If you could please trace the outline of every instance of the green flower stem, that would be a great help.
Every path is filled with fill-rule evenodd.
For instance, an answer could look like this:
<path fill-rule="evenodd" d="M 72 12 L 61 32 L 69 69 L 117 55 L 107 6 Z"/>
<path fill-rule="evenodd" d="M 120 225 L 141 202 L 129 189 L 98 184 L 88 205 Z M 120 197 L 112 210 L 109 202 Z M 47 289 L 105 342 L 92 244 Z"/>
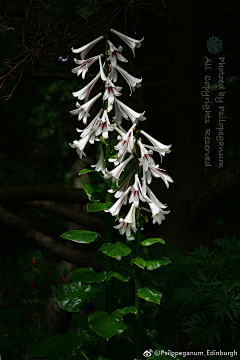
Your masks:
<path fill-rule="evenodd" d="M 113 276 L 110 280 L 105 282 L 105 311 L 111 314 L 114 310 L 114 289 Z M 107 243 L 113 243 L 113 216 L 109 213 L 105 213 L 105 221 L 106 225 L 105 232 L 105 238 Z M 106 354 L 107 358 L 113 360 L 114 352 L 114 336 L 108 340 L 109 341 L 105 340 L 105 346 Z M 108 144 L 105 148 L 105 160 L 106 166 L 109 171 L 112 164 L 107 161 L 111 153 L 111 140 L 110 135 L 107 141 Z M 106 272 L 113 271 L 113 260 L 110 256 L 106 256 L 105 263 L 105 268 Z M 108 55 L 108 42 L 107 44 L 108 36 L 108 30 L 106 33 L 105 59 L 105 72 L 106 78 L 108 75 L 108 63 L 107 59 Z M 105 202 L 111 202 L 112 198 L 112 194 L 107 192 Z M 106 182 L 107 185 L 106 188 L 109 189 L 111 188 L 111 179 L 107 179 Z M 108 100 L 105 100 L 105 111 L 108 107 Z"/>
<path fill-rule="evenodd" d="M 138 291 L 141 287 L 141 268 L 137 266 L 135 268 L 135 305 L 138 309 L 135 319 L 134 334 L 135 356 L 135 358 L 139 359 L 142 357 L 141 342 L 141 327 L 140 304 L 140 299 L 137 294 Z M 135 237 L 135 257 L 137 258 L 141 257 L 141 232 L 140 219 L 141 215 L 140 210 L 138 207 L 136 210 L 136 221 L 137 231 Z M 139 149 L 137 143 L 139 136 L 138 132 L 136 127 L 136 133 L 135 137 L 136 141 L 136 164 L 135 173 L 139 175 L 139 164 L 138 160 L 139 156 Z"/>

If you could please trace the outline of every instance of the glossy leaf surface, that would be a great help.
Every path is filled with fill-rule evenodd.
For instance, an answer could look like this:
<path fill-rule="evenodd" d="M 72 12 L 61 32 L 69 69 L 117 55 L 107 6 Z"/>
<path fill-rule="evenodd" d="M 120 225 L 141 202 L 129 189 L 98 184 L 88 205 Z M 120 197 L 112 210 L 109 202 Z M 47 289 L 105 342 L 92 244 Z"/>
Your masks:
<path fill-rule="evenodd" d="M 111 202 L 107 202 L 109 203 L 88 203 L 87 206 L 87 212 L 97 212 L 105 210 L 107 210 L 113 206 L 113 203 Z"/>
<path fill-rule="evenodd" d="M 152 245 L 156 243 L 161 243 L 162 245 L 166 245 L 165 241 L 163 239 L 159 238 L 150 238 L 145 240 L 141 243 L 143 247 L 144 246 L 148 246 Z"/>
<path fill-rule="evenodd" d="M 124 330 L 128 328 L 124 321 L 123 320 L 121 312 L 117 311 L 112 312 L 114 313 L 108 314 L 107 312 L 97 311 L 98 312 L 91 313 L 89 316 L 88 321 L 91 328 L 94 332 L 108 340 L 112 337 L 117 334 L 121 334 Z"/>
<path fill-rule="evenodd" d="M 86 300 L 90 300 L 94 298 L 95 294 L 100 290 L 90 285 L 89 285 L 79 282 L 74 282 L 74 283 L 66 285 L 63 287 L 62 291 L 60 291 L 55 288 L 53 288 L 55 297 L 60 307 L 65 310 L 69 312 L 78 312 L 82 310 L 82 308 L 85 304 Z"/>
<path fill-rule="evenodd" d="M 79 281 L 87 283 L 91 283 L 95 282 L 99 283 L 103 282 L 106 278 L 107 276 L 105 271 L 104 271 L 100 273 L 95 273 L 93 269 L 91 267 L 89 268 L 80 268 L 70 273 L 72 274 L 70 275 L 73 280 Z"/>
<path fill-rule="evenodd" d="M 123 256 L 126 256 L 132 251 L 130 247 L 129 248 L 126 244 L 119 242 L 114 243 L 116 244 L 111 243 L 103 244 L 99 250 L 106 255 L 112 257 L 116 258 L 119 262 Z"/>
<path fill-rule="evenodd" d="M 98 234 L 95 232 L 93 232 L 85 230 L 71 230 L 66 232 L 59 236 L 65 239 L 80 243 L 89 244 L 93 242 L 98 239 L 97 238 Z"/>
<path fill-rule="evenodd" d="M 137 294 L 138 296 L 139 297 L 149 302 L 153 302 L 158 304 L 159 306 L 162 295 L 161 293 L 154 289 L 150 289 L 146 287 L 143 288 L 138 290 Z"/>

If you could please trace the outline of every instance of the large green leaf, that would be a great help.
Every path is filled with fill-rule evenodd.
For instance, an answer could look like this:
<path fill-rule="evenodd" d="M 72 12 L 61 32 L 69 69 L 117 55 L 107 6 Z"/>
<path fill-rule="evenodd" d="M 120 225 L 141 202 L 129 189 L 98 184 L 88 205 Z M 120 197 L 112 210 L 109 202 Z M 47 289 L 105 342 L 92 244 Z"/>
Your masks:
<path fill-rule="evenodd" d="M 104 271 L 100 273 L 95 273 L 93 269 L 91 267 L 89 268 L 80 268 L 70 273 L 72 274 L 70 275 L 73 280 L 79 281 L 87 283 L 91 283 L 95 282 L 99 283 L 103 282 L 106 278 L 107 276 L 105 271 Z"/>
<path fill-rule="evenodd" d="M 92 286 L 93 285 L 89 285 L 79 282 L 74 282 L 74 283 L 66 285 L 63 288 L 61 292 L 57 289 L 53 287 L 55 297 L 60 307 L 65 310 L 69 312 L 77 312 L 81 311 L 82 307 L 84 306 L 87 299 L 89 300 L 93 299 L 95 295 L 100 289 L 98 289 Z"/>
<path fill-rule="evenodd" d="M 87 174 L 85 173 L 91 174 L 96 173 L 96 176 L 100 177 L 98 178 L 103 178 L 103 175 L 99 172 L 95 171 L 97 170 L 88 169 L 84 169 L 80 171 L 79 174 L 80 175 Z"/>
<path fill-rule="evenodd" d="M 132 313 L 136 315 L 137 313 L 138 308 L 135 306 L 128 306 L 130 307 L 125 307 L 122 309 L 118 309 L 117 311 L 121 312 L 122 315 L 126 315 L 127 314 Z"/>
<path fill-rule="evenodd" d="M 112 312 L 114 313 L 108 314 L 107 312 L 97 311 L 98 312 L 91 313 L 89 316 L 88 321 L 91 328 L 94 332 L 103 337 L 107 339 L 107 340 L 117 334 L 121 334 L 124 330 L 128 328 L 124 321 L 123 320 L 121 312 L 117 311 Z"/>
<path fill-rule="evenodd" d="M 58 335 L 51 336 L 51 337 L 36 341 L 30 344 L 30 346 L 28 347 L 26 355 L 30 357 L 34 357 L 43 356 L 53 355 L 61 353 L 68 353 L 72 351 L 80 349 L 83 344 L 83 339 L 72 332 L 68 331 L 67 333 Z"/>
<path fill-rule="evenodd" d="M 93 232 L 85 230 L 71 230 L 66 232 L 59 236 L 61 237 L 65 239 L 66 239 L 80 243 L 89 244 L 93 242 L 98 239 L 97 238 L 98 234 L 95 232 Z"/>
<path fill-rule="evenodd" d="M 130 247 L 129 247 L 125 244 L 121 242 L 116 242 L 115 244 L 111 243 L 103 244 L 99 250 L 106 255 L 112 257 L 116 258 L 119 262 L 123 256 L 126 256 L 132 251 Z"/>
<path fill-rule="evenodd" d="M 166 245 L 165 241 L 163 239 L 159 238 L 150 238 L 145 240 L 141 243 L 143 247 L 144 246 L 149 246 L 156 243 L 160 243 L 164 245 Z"/>
<path fill-rule="evenodd" d="M 112 276 L 116 277 L 118 279 L 123 282 L 126 282 L 130 280 L 130 277 L 127 272 L 121 271 L 116 272 L 114 271 L 109 271 L 106 278 L 106 281 L 110 280 Z"/>
<path fill-rule="evenodd" d="M 89 200 L 93 202 L 98 202 L 101 200 L 105 199 L 105 196 L 101 188 L 98 186 L 97 185 L 85 182 L 82 182 L 84 191 L 85 191 L 87 195 Z"/>
<path fill-rule="evenodd" d="M 167 257 L 162 257 L 162 258 L 158 260 L 154 260 L 148 261 L 146 263 L 147 270 L 153 270 L 162 266 L 162 265 L 166 265 L 172 263 Z"/>
<path fill-rule="evenodd" d="M 136 258 L 132 259 L 130 263 L 131 265 L 134 264 L 138 266 L 143 269 L 144 269 L 146 265 L 146 261 L 144 259 L 140 258 Z"/>
<path fill-rule="evenodd" d="M 105 210 L 107 210 L 113 206 L 115 204 L 111 202 L 107 202 L 109 203 L 88 203 L 87 206 L 87 212 L 97 212 Z"/>
<path fill-rule="evenodd" d="M 137 293 L 138 297 L 139 297 L 149 302 L 153 302 L 158 304 L 159 306 L 160 304 L 160 300 L 162 296 L 162 294 L 156 290 L 154 289 L 150 289 L 145 287 L 140 289 L 139 289 Z"/>

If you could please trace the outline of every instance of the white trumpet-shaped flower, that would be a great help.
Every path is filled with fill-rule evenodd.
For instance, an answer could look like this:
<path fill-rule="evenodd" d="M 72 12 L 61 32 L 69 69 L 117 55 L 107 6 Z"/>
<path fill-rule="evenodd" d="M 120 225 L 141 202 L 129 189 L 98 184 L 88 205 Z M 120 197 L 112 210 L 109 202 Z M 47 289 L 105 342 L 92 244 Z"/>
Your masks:
<path fill-rule="evenodd" d="M 116 229 L 120 229 L 120 233 L 122 236 L 125 232 L 126 234 L 126 236 L 129 237 L 131 236 L 131 231 L 132 229 L 134 233 L 135 232 L 137 231 L 136 226 L 135 211 L 136 209 L 133 203 L 127 215 L 124 219 L 120 218 L 119 220 L 120 224 L 116 226 L 113 227 Z"/>
<path fill-rule="evenodd" d="M 94 127 L 98 124 L 100 116 L 102 115 L 103 110 L 102 108 L 99 112 L 86 128 L 82 130 L 78 129 L 78 128 L 76 129 L 77 131 L 82 133 L 81 136 L 82 137 L 84 137 L 88 135 L 91 130 L 93 130 Z"/>
<path fill-rule="evenodd" d="M 114 104 L 115 106 L 115 117 L 117 122 L 121 124 L 122 118 L 128 119 L 129 118 L 132 122 L 143 121 L 147 119 L 142 115 L 146 112 L 140 113 L 138 113 L 133 110 L 115 98 Z"/>
<path fill-rule="evenodd" d="M 81 159 L 82 159 L 82 155 L 86 156 L 84 152 L 85 146 L 87 145 L 88 141 L 92 144 L 94 143 L 96 137 L 94 132 L 92 130 L 87 136 L 79 140 L 80 141 L 75 140 L 74 139 L 73 144 L 69 144 L 72 148 L 76 148 L 76 150 L 80 158 Z"/>
<path fill-rule="evenodd" d="M 122 87 L 115 86 L 110 80 L 108 77 L 106 80 L 105 87 L 105 91 L 103 96 L 103 100 L 108 100 L 108 109 L 109 113 L 111 111 L 113 107 L 114 97 L 116 96 L 120 96 L 122 95 L 120 92 L 122 88 Z"/>
<path fill-rule="evenodd" d="M 141 184 L 139 180 L 138 174 L 135 174 L 135 181 L 132 187 L 131 191 L 132 191 L 129 199 L 129 203 L 133 202 L 134 206 L 137 207 L 139 206 L 139 200 L 143 201 L 144 202 L 146 201 L 146 197 L 145 199 L 142 193 L 142 189 Z"/>
<path fill-rule="evenodd" d="M 131 171 L 129 175 L 128 174 L 124 180 L 123 180 L 121 184 L 118 188 L 114 190 L 115 189 L 106 190 L 110 193 L 112 193 L 117 192 L 114 195 L 115 198 L 118 198 L 122 196 L 123 192 L 125 192 L 127 188 L 128 190 L 129 184 L 130 183 L 133 173 L 133 171 Z"/>
<path fill-rule="evenodd" d="M 104 154 L 102 150 L 101 153 L 101 154 L 99 159 L 96 165 L 91 165 L 91 167 L 95 167 L 95 171 L 102 172 L 102 174 L 105 174 L 105 163 Z"/>
<path fill-rule="evenodd" d="M 141 87 L 141 83 L 142 79 L 143 78 L 139 79 L 131 75 L 121 67 L 119 65 L 115 65 L 115 67 L 120 73 L 128 84 L 130 89 L 130 97 L 132 94 L 132 90 L 134 93 L 136 86 L 137 88 Z"/>
<path fill-rule="evenodd" d="M 115 147 L 114 145 L 115 150 L 118 151 L 118 157 L 117 159 L 113 159 L 115 165 L 117 165 L 122 162 L 127 152 L 132 153 L 132 152 L 134 148 L 135 141 L 136 141 L 134 136 L 133 138 L 133 131 L 137 124 L 135 123 L 128 131 L 126 134 L 124 134 L 116 128 L 116 129 L 122 136 L 121 135 L 121 139 L 119 142 Z"/>
<path fill-rule="evenodd" d="M 165 215 L 170 213 L 170 209 L 169 211 L 161 210 L 166 208 L 166 205 L 163 205 L 156 197 L 149 188 L 150 187 L 146 186 L 147 193 L 151 202 L 149 202 L 150 210 L 151 208 L 152 216 L 153 220 L 152 221 L 154 225 L 156 222 L 160 225 L 163 220 L 165 220 Z M 149 211 L 149 210 L 142 207 L 144 210 Z"/>
<path fill-rule="evenodd" d="M 73 53 L 81 53 L 81 59 L 84 60 L 86 55 L 95 44 L 99 41 L 105 37 L 101 36 L 100 37 L 85 45 L 80 48 L 76 49 L 71 49 Z"/>
<path fill-rule="evenodd" d="M 114 33 L 122 39 L 131 49 L 133 53 L 134 58 L 135 56 L 135 48 L 139 48 L 142 45 L 141 42 L 142 41 L 144 40 L 144 36 L 141 40 L 136 40 L 129 37 L 113 29 L 109 30 Z"/>
<path fill-rule="evenodd" d="M 118 183 L 119 177 L 120 177 L 122 172 L 125 168 L 127 164 L 131 161 L 134 156 L 132 155 L 130 155 L 128 159 L 127 159 L 119 165 L 114 169 L 109 172 L 106 169 L 106 174 L 104 176 L 105 179 L 111 178 L 111 181 L 114 182 L 115 182 L 115 180 L 118 187 Z"/>
<path fill-rule="evenodd" d="M 70 111 L 71 114 L 76 115 L 78 114 L 78 118 L 79 122 L 83 117 L 83 123 L 86 124 L 87 122 L 87 117 L 90 116 L 88 112 L 93 104 L 102 94 L 103 93 L 100 93 L 93 98 L 87 102 L 84 105 L 80 105 L 78 102 L 76 103 L 77 109 Z"/>
<path fill-rule="evenodd" d="M 118 78 L 116 69 L 114 68 L 116 67 L 111 66 L 111 69 L 109 73 L 108 74 L 109 79 L 115 83 L 116 82 Z"/>
<path fill-rule="evenodd" d="M 105 109 L 102 116 L 102 118 L 97 120 L 98 121 L 94 128 L 92 130 L 95 132 L 96 136 L 102 134 L 103 138 L 106 139 L 108 138 L 108 131 L 112 131 L 115 129 L 116 125 L 117 124 L 110 124 L 110 123 L 107 112 Z"/>
<path fill-rule="evenodd" d="M 102 65 L 100 57 L 99 58 L 99 64 L 101 76 L 101 78 L 104 82 L 105 81 L 107 80 L 104 70 L 105 62 L 103 66 Z"/>
<path fill-rule="evenodd" d="M 143 145 L 140 140 L 138 140 L 138 144 L 140 148 L 141 156 L 139 159 L 139 165 L 143 167 L 143 171 L 146 172 L 148 169 L 149 164 L 151 165 L 155 165 L 155 163 L 151 155 L 149 155 L 153 153 L 152 152 L 151 150 L 147 150 Z"/>
<path fill-rule="evenodd" d="M 168 189 L 169 187 L 169 182 L 173 183 L 173 181 L 171 177 L 164 172 L 165 170 L 157 168 L 160 166 L 158 165 L 150 165 L 149 164 L 148 169 L 146 172 L 146 179 L 148 184 L 150 184 L 152 179 L 152 175 L 153 176 L 158 178 L 161 177 L 165 184 Z"/>
<path fill-rule="evenodd" d="M 141 134 L 145 136 L 154 146 L 153 147 L 148 145 L 143 145 L 146 147 L 159 153 L 161 157 L 162 156 L 165 156 L 165 153 L 170 153 L 171 151 L 170 149 L 172 145 L 165 145 L 161 143 L 152 137 L 144 131 L 141 131 Z"/>
<path fill-rule="evenodd" d="M 109 47 L 108 54 L 109 56 L 107 60 L 110 60 L 112 66 L 115 66 L 117 64 L 117 60 L 124 62 L 128 62 L 128 61 L 121 53 L 123 48 L 120 46 L 117 48 L 114 46 L 110 40 L 108 40 Z"/>
<path fill-rule="evenodd" d="M 99 78 L 100 78 L 100 71 L 95 78 L 88 84 L 83 88 L 76 92 L 74 92 L 71 94 L 75 97 L 78 97 L 79 100 L 81 100 L 85 99 L 85 103 L 87 102 L 91 91 L 94 86 Z"/>
<path fill-rule="evenodd" d="M 71 70 L 73 74 L 74 73 L 78 73 L 77 74 L 78 77 L 81 73 L 82 75 L 82 79 L 85 79 L 85 76 L 89 69 L 89 68 L 98 58 L 103 56 L 102 54 L 98 56 L 97 56 L 84 60 L 79 60 L 75 58 L 74 59 L 75 63 L 79 65 L 80 65 Z"/>
<path fill-rule="evenodd" d="M 126 205 L 127 203 L 128 194 L 131 189 L 131 187 L 130 187 L 125 191 L 124 191 L 120 197 L 116 202 L 110 209 L 106 210 L 103 211 L 108 212 L 110 212 L 112 216 L 118 216 L 119 213 L 121 209 L 122 205 Z"/>

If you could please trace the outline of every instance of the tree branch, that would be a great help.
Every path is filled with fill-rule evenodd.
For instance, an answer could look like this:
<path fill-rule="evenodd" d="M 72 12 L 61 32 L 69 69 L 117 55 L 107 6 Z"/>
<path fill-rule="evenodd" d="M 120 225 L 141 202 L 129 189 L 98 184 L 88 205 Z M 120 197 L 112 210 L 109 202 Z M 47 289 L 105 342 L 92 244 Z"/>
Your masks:
<path fill-rule="evenodd" d="M 32 224 L 25 220 L 11 213 L 0 205 L 0 218 L 5 224 L 14 229 L 24 234 L 28 239 L 33 240 L 39 243 L 40 245 L 45 247 L 55 255 L 79 267 L 87 267 L 91 266 L 95 271 L 100 271 L 104 270 L 103 266 L 98 265 L 95 260 L 95 255 L 93 254 L 73 249 L 56 241 L 56 240 L 49 236 L 43 233 L 37 231 Z"/>
<path fill-rule="evenodd" d="M 103 219 L 99 219 L 92 216 L 81 213 L 66 207 L 62 205 L 55 202 L 49 201 L 29 201 L 31 202 L 26 202 L 26 204 L 34 207 L 48 212 L 57 216 L 78 224 L 82 225 L 87 228 L 91 229 L 91 231 L 95 231 L 100 233 L 104 233 L 105 227 L 105 222 Z"/>
<path fill-rule="evenodd" d="M 62 186 L 40 185 L 30 185 L 26 186 L 22 186 L 8 187 L 6 188 L 0 187 L 0 202 L 15 202 L 22 201 L 45 200 L 82 204 L 86 204 L 88 200 L 87 196 L 83 189 L 70 188 L 66 188 Z"/>
<path fill-rule="evenodd" d="M 240 162 L 236 162 L 233 166 L 226 170 L 212 177 L 202 188 L 194 197 L 192 204 L 190 206 L 189 215 L 189 219 L 193 226 L 200 220 L 204 221 L 206 215 L 213 211 L 222 201 L 226 199 L 234 196 L 240 192 Z"/>

